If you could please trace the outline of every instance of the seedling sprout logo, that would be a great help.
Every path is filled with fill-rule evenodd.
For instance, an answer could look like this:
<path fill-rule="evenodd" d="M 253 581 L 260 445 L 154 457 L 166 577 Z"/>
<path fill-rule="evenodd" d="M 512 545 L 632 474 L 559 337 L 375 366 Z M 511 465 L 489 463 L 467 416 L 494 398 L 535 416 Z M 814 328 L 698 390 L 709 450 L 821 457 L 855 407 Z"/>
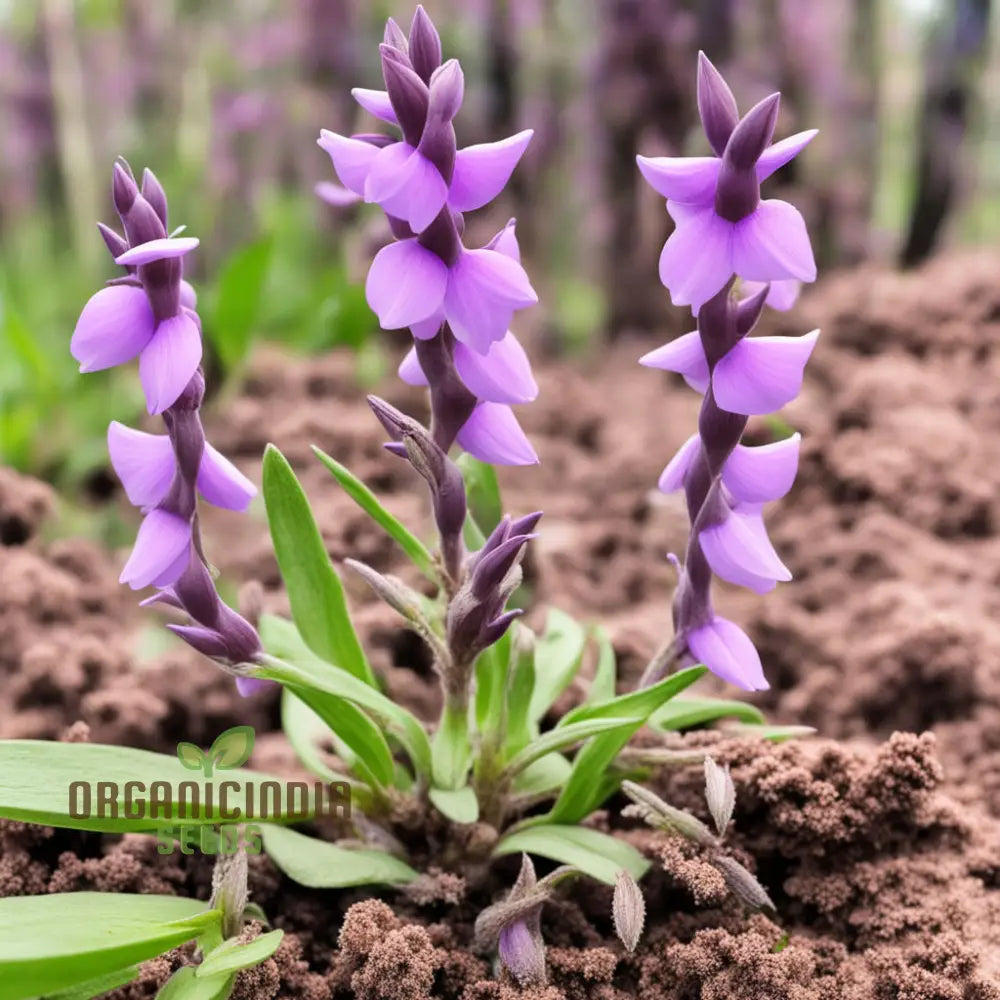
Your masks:
<path fill-rule="evenodd" d="M 226 730 L 215 740 L 207 753 L 192 743 L 182 742 L 178 744 L 177 755 L 180 762 L 185 768 L 195 771 L 201 770 L 207 778 L 212 778 L 214 769 L 227 770 L 239 768 L 248 761 L 252 753 L 255 741 L 255 733 L 251 726 L 238 726 Z"/>
<path fill-rule="evenodd" d="M 169 854 L 179 847 L 182 853 L 233 854 L 242 845 L 248 853 L 260 853 L 262 842 L 261 827 L 252 821 L 293 822 L 324 816 L 346 817 L 350 815 L 350 786 L 345 782 L 278 781 L 251 774 L 219 778 L 220 773 L 235 772 L 248 762 L 255 745 L 255 733 L 251 726 L 235 726 L 220 734 L 206 752 L 190 741 L 178 743 L 177 758 L 183 769 L 198 773 L 203 780 L 181 780 L 72 782 L 69 787 L 69 810 L 71 817 L 148 821 L 148 830 L 157 836 L 159 853 Z"/>

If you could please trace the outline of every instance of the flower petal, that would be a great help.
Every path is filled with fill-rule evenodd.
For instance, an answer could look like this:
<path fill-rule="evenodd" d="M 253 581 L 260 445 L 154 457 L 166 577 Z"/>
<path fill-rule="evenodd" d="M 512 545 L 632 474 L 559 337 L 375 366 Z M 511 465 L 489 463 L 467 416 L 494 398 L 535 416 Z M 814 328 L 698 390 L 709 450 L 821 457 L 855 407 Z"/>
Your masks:
<path fill-rule="evenodd" d="M 667 199 L 692 204 L 713 204 L 722 160 L 716 157 L 651 157 L 636 156 L 638 167 L 646 181 L 660 194 Z"/>
<path fill-rule="evenodd" d="M 717 363 L 712 378 L 713 393 L 719 406 L 728 412 L 750 415 L 761 415 L 775 412 L 796 397 L 801 389 L 805 365 L 813 350 L 819 334 L 819 329 L 799 337 L 748 337 L 741 340 Z"/>
<path fill-rule="evenodd" d="M 189 625 L 181 625 L 169 623 L 166 627 L 193 648 L 207 657 L 214 659 L 225 660 L 228 650 L 224 638 L 216 631 L 205 627 Z"/>
<path fill-rule="evenodd" d="M 446 317 L 456 338 L 482 353 L 486 353 L 493 342 L 500 340 L 506 335 L 515 311 L 537 303 L 537 296 L 520 264 L 504 254 L 489 249 L 463 250 L 450 272 L 444 301 Z"/>
<path fill-rule="evenodd" d="M 186 311 L 160 322 L 152 338 L 140 355 L 139 371 L 147 402 L 147 409 L 150 414 L 158 414 L 173 404 L 184 390 L 195 373 L 202 358 L 202 342 L 199 327 Z"/>
<path fill-rule="evenodd" d="M 420 152 L 401 141 L 381 149 L 372 162 L 365 184 L 365 200 L 379 204 L 388 215 L 406 221 L 416 234 L 427 228 L 444 206 L 448 196 L 448 188 L 438 169 Z"/>
<path fill-rule="evenodd" d="M 450 207 L 456 211 L 467 212 L 480 208 L 497 197 L 507 183 L 533 136 L 533 130 L 528 129 L 501 141 L 470 146 L 457 152 L 448 200 Z"/>
<path fill-rule="evenodd" d="M 357 195 L 364 195 L 366 178 L 376 156 L 380 152 L 380 148 L 365 141 L 344 136 L 323 129 L 317 143 L 330 155 L 336 173 L 342 184 Z"/>
<path fill-rule="evenodd" d="M 149 241 L 131 248 L 115 259 L 116 264 L 127 266 L 141 266 L 158 260 L 171 259 L 184 256 L 199 245 L 200 239 L 192 237 L 183 237 L 171 238 L 167 237 Z"/>
<path fill-rule="evenodd" d="M 793 307 L 799 296 L 801 289 L 801 282 L 795 279 L 770 281 L 770 288 L 764 303 L 777 311 L 788 311 Z M 743 298 L 750 298 L 762 288 L 765 282 L 747 281 L 743 280 L 741 290 Z"/>
<path fill-rule="evenodd" d="M 174 477 L 176 462 L 172 444 L 168 436 L 144 433 L 114 421 L 109 425 L 107 439 L 111 463 L 123 486 L 130 502 L 137 507 L 154 507 L 164 498 Z"/>
<path fill-rule="evenodd" d="M 472 414 L 457 436 L 457 442 L 463 449 L 482 461 L 499 465 L 530 465 L 538 463 L 538 457 L 509 406 L 490 402 L 483 402 L 476 406 Z"/>
<path fill-rule="evenodd" d="M 769 685 L 764 675 L 759 655 L 748 636 L 733 622 L 717 616 L 709 624 L 689 631 L 685 637 L 690 654 L 718 677 L 744 690 L 753 691 L 767 690 Z"/>
<path fill-rule="evenodd" d="M 698 392 L 705 392 L 709 384 L 709 369 L 699 331 L 692 331 L 644 355 L 639 361 L 641 365 L 681 374 L 687 383 Z"/>
<path fill-rule="evenodd" d="M 138 355 L 151 339 L 156 325 L 154 316 L 145 292 L 142 288 L 125 285 L 118 285 L 102 288 L 88 300 L 77 322 L 70 344 L 71 355 L 79 362 L 81 372 L 90 372 L 109 368 L 131 360 Z"/>
<path fill-rule="evenodd" d="M 410 385 L 424 387 L 430 385 L 421 366 L 415 346 L 405 355 L 398 368 L 398 375 L 404 382 Z"/>
<path fill-rule="evenodd" d="M 789 279 L 811 282 L 816 279 L 816 267 L 811 246 L 803 217 L 798 210 L 786 202 L 774 199 L 761 202 L 755 211 L 732 227 L 732 269 L 739 277 L 754 281 L 773 281 Z"/>
<path fill-rule="evenodd" d="M 408 239 L 387 245 L 376 255 L 370 268 L 366 284 L 366 297 L 369 305 L 376 314 L 383 329 L 389 330 L 407 327 L 431 318 L 441 306 L 449 280 L 448 268 L 436 254 L 420 245 L 415 239 Z"/>
<path fill-rule="evenodd" d="M 180 285 L 180 304 L 185 308 L 193 310 L 197 307 L 197 294 L 193 286 L 187 280 L 181 280 Z"/>
<path fill-rule="evenodd" d="M 658 481 L 658 487 L 663 493 L 670 494 L 682 488 L 688 471 L 698 455 L 701 443 L 699 434 L 695 433 L 683 444 L 665 468 Z"/>
<path fill-rule="evenodd" d="M 460 342 L 455 345 L 454 358 L 457 371 L 468 389 L 481 400 L 510 404 L 527 403 L 537 398 L 538 390 L 526 352 L 513 334 L 508 331 L 504 338 L 493 343 L 486 354 L 481 354 Z"/>
<path fill-rule="evenodd" d="M 660 281 L 668 288 L 674 305 L 689 305 L 696 316 L 702 305 L 722 289 L 733 273 L 731 243 L 734 226 L 716 215 L 713 206 L 706 210 L 683 216 L 665 244 L 659 260 Z"/>
<path fill-rule="evenodd" d="M 202 457 L 196 482 L 198 489 L 206 501 L 218 507 L 236 511 L 245 511 L 257 493 L 255 485 L 215 448 L 206 443 Z"/>
<path fill-rule="evenodd" d="M 724 520 L 701 531 L 698 539 L 714 574 L 728 582 L 749 588 L 758 593 L 765 593 L 774 588 L 777 581 L 789 581 L 793 576 L 783 563 L 769 540 L 758 505 L 748 505 L 732 510 Z"/>
<path fill-rule="evenodd" d="M 339 208 L 348 207 L 363 201 L 362 197 L 339 184 L 329 181 L 321 181 L 314 186 L 314 192 L 321 200 L 334 207 Z"/>
<path fill-rule="evenodd" d="M 387 92 L 383 90 L 376 90 L 356 87 L 352 89 L 351 93 L 357 103 L 366 111 L 375 117 L 390 124 L 397 125 L 398 121 Z"/>
<path fill-rule="evenodd" d="M 190 522 L 157 507 L 146 515 L 139 529 L 134 547 L 119 579 L 136 591 L 154 583 L 160 587 L 167 587 L 178 579 L 185 567 L 191 541 L 191 527 Z M 176 575 L 171 579 L 166 579 L 176 570 Z"/>
<path fill-rule="evenodd" d="M 512 218 L 490 241 L 485 248 L 501 253 L 517 262 L 521 261 L 520 249 L 516 234 L 516 222 Z"/>
<path fill-rule="evenodd" d="M 762 446 L 752 447 L 738 445 L 723 465 L 722 480 L 727 489 L 742 503 L 761 504 L 779 499 L 787 494 L 794 482 L 798 466 L 801 436 L 798 432 L 788 438 Z"/>
<path fill-rule="evenodd" d="M 776 171 L 789 162 L 818 134 L 818 130 L 813 129 L 797 133 L 770 146 L 759 158 L 756 165 L 756 173 L 758 182 L 762 182 Z"/>
<path fill-rule="evenodd" d="M 242 676 L 237 676 L 235 680 L 238 693 L 243 697 L 250 697 L 272 686 L 277 683 L 266 679 Z"/>

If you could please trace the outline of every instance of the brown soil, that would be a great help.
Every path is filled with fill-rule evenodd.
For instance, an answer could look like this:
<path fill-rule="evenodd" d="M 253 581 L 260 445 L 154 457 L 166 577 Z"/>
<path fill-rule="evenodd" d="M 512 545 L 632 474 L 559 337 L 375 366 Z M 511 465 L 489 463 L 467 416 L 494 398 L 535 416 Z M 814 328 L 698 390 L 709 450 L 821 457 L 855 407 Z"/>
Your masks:
<path fill-rule="evenodd" d="M 626 997 L 735 1000 L 979 1000 L 1000 997 L 1000 439 L 1000 259 L 965 254 L 906 277 L 868 272 L 832 277 L 775 327 L 794 332 L 823 327 L 803 396 L 783 416 L 805 435 L 799 484 L 769 517 L 773 538 L 797 578 L 766 597 L 724 592 L 719 607 L 750 627 L 773 688 L 756 699 L 775 721 L 813 724 L 821 737 L 778 747 L 699 734 L 732 769 L 739 797 L 729 847 L 756 873 L 777 905 L 777 917 L 749 916 L 719 886 L 718 873 L 697 853 L 641 828 L 624 834 L 663 863 L 643 884 L 650 920 L 635 957 L 627 955 L 612 935 L 609 890 L 578 887 L 547 906 L 543 919 L 552 984 L 521 993 L 470 949 L 474 916 L 515 877 L 505 863 L 492 890 L 469 892 L 455 875 L 435 874 L 410 891 L 367 901 L 363 892 L 313 892 L 291 885 L 263 858 L 253 860 L 253 896 L 289 935 L 275 958 L 240 981 L 237 996 L 390 1000 L 622 1000 Z M 672 574 L 663 554 L 682 545 L 687 523 L 680 505 L 652 490 L 661 467 L 694 426 L 698 398 L 673 380 L 633 364 L 646 345 L 623 345 L 590 362 L 539 365 L 542 396 L 524 415 L 543 465 L 503 473 L 510 511 L 547 510 L 527 571 L 540 608 L 550 604 L 609 623 L 625 674 L 633 677 L 668 628 Z M 260 766 L 292 766 L 277 734 L 273 694 L 246 702 L 234 696 L 230 679 L 182 648 L 138 668 L 135 633 L 148 619 L 115 581 L 117 562 L 81 540 L 42 543 L 36 532 L 54 503 L 45 486 L 0 474 L 0 673 L 9 694 L 0 713 L 0 736 L 90 739 L 171 750 L 181 738 L 206 743 L 235 720 L 258 727 Z M 298 363 L 262 355 L 248 386 L 210 437 L 251 471 L 268 439 L 278 443 L 300 471 L 335 559 L 350 556 L 399 571 L 393 547 L 353 507 L 307 450 L 315 442 L 355 470 L 410 524 L 425 523 L 425 503 L 406 467 L 381 450 L 382 437 L 343 358 Z M 204 859 L 162 859 L 140 838 L 109 839 L 2 824 L 0 828 L 0 894 L 91 888 L 207 894 L 210 877 Z M 353 581 L 348 584 L 374 660 L 393 693 L 429 716 L 437 696 L 422 648 Z M 259 579 L 270 607 L 282 606 L 278 576 L 259 517 L 209 519 L 205 536 L 229 580 Z M 705 816 L 696 768 L 662 776 L 660 793 Z M 183 954 L 154 963 L 121 997 L 151 997 Z M 416 411 L 421 397 L 388 381 L 387 398 Z"/>

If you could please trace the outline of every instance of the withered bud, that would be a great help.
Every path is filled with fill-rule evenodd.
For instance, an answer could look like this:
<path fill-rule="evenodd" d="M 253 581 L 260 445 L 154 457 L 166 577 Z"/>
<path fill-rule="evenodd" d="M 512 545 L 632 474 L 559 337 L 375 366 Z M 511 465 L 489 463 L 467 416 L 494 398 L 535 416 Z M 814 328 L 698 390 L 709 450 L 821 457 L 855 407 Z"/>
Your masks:
<path fill-rule="evenodd" d="M 735 807 L 735 789 L 728 767 L 719 766 L 710 756 L 704 760 L 705 792 L 707 804 L 720 837 L 724 836 Z"/>
<path fill-rule="evenodd" d="M 634 805 L 624 808 L 623 815 L 636 817 L 641 819 L 653 828 L 673 832 L 704 846 L 715 846 L 718 842 L 710 829 L 696 817 L 685 811 L 670 806 L 654 793 L 631 781 L 624 781 L 621 789 L 630 799 Z"/>
<path fill-rule="evenodd" d="M 641 890 L 633 877 L 625 870 L 620 870 L 617 874 L 613 897 L 612 913 L 615 929 L 619 938 L 630 953 L 635 951 L 644 926 L 645 918 L 645 903 Z"/>
<path fill-rule="evenodd" d="M 752 909 L 776 912 L 776 907 L 766 891 L 754 875 L 733 858 L 727 855 L 720 854 L 711 859 L 711 863 L 723 876 L 729 889 L 743 904 Z"/>

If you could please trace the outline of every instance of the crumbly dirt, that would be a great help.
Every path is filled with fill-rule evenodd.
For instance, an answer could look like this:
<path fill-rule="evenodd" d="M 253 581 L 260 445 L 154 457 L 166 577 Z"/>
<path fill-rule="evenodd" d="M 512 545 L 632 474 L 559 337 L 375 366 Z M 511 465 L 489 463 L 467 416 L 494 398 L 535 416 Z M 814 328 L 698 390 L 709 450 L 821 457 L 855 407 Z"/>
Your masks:
<path fill-rule="evenodd" d="M 543 918 L 551 982 L 524 992 L 470 946 L 475 915 L 512 883 L 514 862 L 502 863 L 492 887 L 468 889 L 457 872 L 433 872 L 409 891 L 371 899 L 365 891 L 318 892 L 291 885 L 262 857 L 252 861 L 253 896 L 287 936 L 276 956 L 236 984 L 240 1000 L 286 997 L 314 1000 L 625 1000 L 989 1000 L 1000 998 L 1000 438 L 1000 257 L 965 253 L 905 276 L 868 271 L 830 277 L 768 332 L 823 329 L 802 396 L 781 417 L 804 434 L 800 481 L 768 516 L 773 538 L 796 579 L 765 597 L 720 590 L 719 608 L 749 626 L 773 689 L 753 698 L 774 721 L 814 725 L 818 737 L 778 746 L 704 733 L 692 738 L 730 766 L 739 794 L 726 849 L 756 874 L 778 907 L 776 916 L 750 915 L 719 888 L 718 873 L 699 852 L 610 814 L 600 817 L 659 862 L 644 883 L 648 929 L 633 957 L 614 939 L 608 889 L 577 886 L 547 905 Z M 542 397 L 522 414 L 543 464 L 503 472 L 504 497 L 511 512 L 547 511 L 526 568 L 535 601 L 608 623 L 627 684 L 669 629 L 672 572 L 664 554 L 682 546 L 687 524 L 679 501 L 655 492 L 657 473 L 694 426 L 698 399 L 677 380 L 634 365 L 649 343 L 624 343 L 598 357 L 537 364 Z M 294 767 L 278 734 L 274 693 L 238 700 L 228 677 L 179 646 L 151 659 L 138 654 L 137 634 L 150 623 L 115 579 L 120 560 L 79 539 L 44 542 L 38 528 L 59 516 L 48 488 L 0 470 L 0 736 L 118 742 L 170 751 L 181 738 L 205 744 L 234 721 L 253 723 L 259 733 L 258 766 Z M 354 508 L 308 450 L 314 443 L 350 466 L 409 524 L 426 524 L 426 503 L 406 466 L 381 450 L 382 435 L 344 358 L 292 362 L 263 351 L 244 390 L 209 436 L 252 475 L 265 442 L 277 442 L 299 471 L 335 560 L 349 555 L 400 573 L 394 546 Z M 161 858 L 143 837 L 107 838 L 0 823 L 0 895 L 83 889 L 207 894 L 210 878 L 204 858 Z M 425 652 L 355 580 L 347 584 L 374 662 L 394 695 L 431 718 L 438 699 Z M 229 581 L 259 580 L 267 608 L 285 603 L 259 510 L 245 518 L 207 517 L 207 545 Z M 670 771 L 656 781 L 661 795 L 706 817 L 697 767 Z M 143 968 L 143 978 L 115 997 L 150 997 L 186 955 L 174 953 Z M 395 404 L 419 413 L 420 395 L 390 380 L 378 388 Z M 776 426 L 760 420 L 751 432 L 765 442 Z"/>

